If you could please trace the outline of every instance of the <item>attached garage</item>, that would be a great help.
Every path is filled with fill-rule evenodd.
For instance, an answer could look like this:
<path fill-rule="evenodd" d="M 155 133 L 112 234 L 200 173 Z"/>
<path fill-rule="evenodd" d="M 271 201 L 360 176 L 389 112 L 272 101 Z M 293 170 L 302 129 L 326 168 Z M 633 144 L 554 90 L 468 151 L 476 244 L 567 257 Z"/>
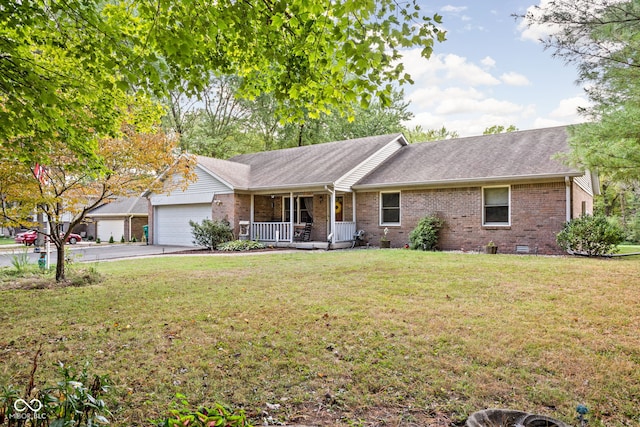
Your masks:
<path fill-rule="evenodd" d="M 96 230 L 97 236 L 100 240 L 107 243 L 112 236 L 114 241 L 119 242 L 124 235 L 125 227 L 125 223 L 124 219 L 101 219 L 96 222 Z"/>
<path fill-rule="evenodd" d="M 203 203 L 201 204 L 169 205 L 163 205 L 155 206 L 154 221 L 155 236 L 154 243 L 162 245 L 191 246 L 196 246 L 193 242 L 192 230 L 189 221 L 200 222 L 205 219 L 211 219 L 212 211 L 212 207 L 211 203 Z"/>

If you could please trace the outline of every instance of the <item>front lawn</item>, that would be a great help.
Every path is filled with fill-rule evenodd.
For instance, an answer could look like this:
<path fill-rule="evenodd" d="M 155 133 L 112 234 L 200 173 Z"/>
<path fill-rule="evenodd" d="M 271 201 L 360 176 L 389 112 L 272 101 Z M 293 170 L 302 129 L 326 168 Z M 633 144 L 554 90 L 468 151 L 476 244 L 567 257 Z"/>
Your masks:
<path fill-rule="evenodd" d="M 304 424 L 460 426 L 471 412 L 490 407 L 503 407 L 545 414 L 575 425 L 576 404 L 588 406 L 591 427 L 640 425 L 640 265 L 635 257 L 612 259 L 437 253 L 373 249 L 349 251 L 274 253 L 255 255 L 159 257 L 97 264 L 105 280 L 97 285 L 37 290 L 0 290 L 0 386 L 11 383 L 24 390 L 37 346 L 43 345 L 36 380 L 39 386 L 56 381 L 54 362 L 80 367 L 89 360 L 91 372 L 110 375 L 117 385 L 112 404 L 115 426 L 140 426 L 167 413 L 176 392 L 185 394 L 194 404 L 222 403 L 245 410 L 254 424 L 283 422 Z"/>

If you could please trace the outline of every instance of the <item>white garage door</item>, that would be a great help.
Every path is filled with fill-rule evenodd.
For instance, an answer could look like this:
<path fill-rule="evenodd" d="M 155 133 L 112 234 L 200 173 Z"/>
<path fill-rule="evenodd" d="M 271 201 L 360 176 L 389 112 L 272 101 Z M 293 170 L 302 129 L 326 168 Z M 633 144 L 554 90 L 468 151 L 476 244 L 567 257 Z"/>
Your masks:
<path fill-rule="evenodd" d="M 108 242 L 111 237 L 113 237 L 114 241 L 119 242 L 124 234 L 124 220 L 120 219 L 121 220 L 97 220 L 97 237 L 101 239 L 102 242 Z"/>
<path fill-rule="evenodd" d="M 155 235 L 156 239 L 156 244 L 186 246 L 194 246 L 191 226 L 189 224 L 190 220 L 200 223 L 204 219 L 211 219 L 211 214 L 212 208 L 210 203 L 205 204 L 179 205 L 173 205 L 157 206 L 155 213 L 156 217 L 155 221 L 156 227 Z"/>

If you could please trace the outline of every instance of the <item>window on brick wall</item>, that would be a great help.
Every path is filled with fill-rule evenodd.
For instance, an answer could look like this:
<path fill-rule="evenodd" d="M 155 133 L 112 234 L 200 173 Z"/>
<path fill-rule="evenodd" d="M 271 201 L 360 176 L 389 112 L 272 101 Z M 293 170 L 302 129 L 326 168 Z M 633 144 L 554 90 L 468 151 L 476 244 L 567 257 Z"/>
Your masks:
<path fill-rule="evenodd" d="M 294 199 L 294 224 L 302 224 L 313 221 L 312 215 L 313 197 L 295 196 Z M 286 195 L 283 199 L 283 217 L 285 222 L 290 222 L 290 198 Z"/>
<path fill-rule="evenodd" d="M 506 186 L 500 187 L 487 187 L 483 188 L 483 225 L 510 225 L 510 187 Z"/>
<path fill-rule="evenodd" d="M 385 192 L 381 193 L 380 202 L 380 225 L 400 225 L 400 192 Z"/>

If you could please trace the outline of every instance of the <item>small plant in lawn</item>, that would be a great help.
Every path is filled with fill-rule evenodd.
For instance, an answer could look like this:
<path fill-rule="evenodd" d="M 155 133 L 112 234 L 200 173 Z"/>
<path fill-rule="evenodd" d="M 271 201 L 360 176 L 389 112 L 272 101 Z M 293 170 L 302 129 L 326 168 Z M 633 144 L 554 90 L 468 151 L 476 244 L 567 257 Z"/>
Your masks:
<path fill-rule="evenodd" d="M 255 241 L 245 240 L 236 240 L 222 243 L 217 246 L 217 249 L 223 251 L 246 251 L 264 249 L 267 247 L 263 243 Z"/>
<path fill-rule="evenodd" d="M 11 263 L 15 269 L 17 274 L 22 274 L 28 269 L 29 265 L 29 258 L 27 248 L 19 253 L 12 255 Z"/>
<path fill-rule="evenodd" d="M 169 411 L 171 416 L 165 419 L 153 421 L 156 426 L 161 427 L 207 427 L 214 426 L 237 427 L 251 427 L 246 418 L 244 411 L 234 411 L 216 403 L 213 407 L 200 407 L 194 410 L 183 394 L 177 394 L 176 397 L 179 401 L 176 408 Z"/>
<path fill-rule="evenodd" d="M 87 364 L 79 373 L 59 362 L 58 374 L 63 378 L 53 387 L 39 389 L 35 384 L 35 375 L 37 368 L 37 362 L 41 349 L 38 349 L 33 359 L 29 380 L 23 396 L 13 385 L 3 386 L 0 390 L 0 425 L 4 425 L 5 418 L 8 422 L 8 426 L 27 426 L 34 427 L 38 426 L 63 427 L 67 426 L 86 427 L 109 424 L 110 413 L 103 398 L 107 395 L 111 388 L 109 378 L 105 376 L 95 376 L 91 379 L 87 370 Z M 24 407 L 28 402 L 33 413 L 21 410 L 21 402 Z"/>
<path fill-rule="evenodd" d="M 429 215 L 422 218 L 411 232 L 409 236 L 410 244 L 410 248 L 424 251 L 436 249 L 435 248 L 438 242 L 439 232 L 444 225 L 444 221 L 436 216 Z"/>
<path fill-rule="evenodd" d="M 622 229 L 618 226 L 608 221 L 606 217 L 600 216 L 583 215 L 566 223 L 562 231 L 557 235 L 556 239 L 558 244 L 562 249 L 572 253 L 581 254 L 589 256 L 599 256 L 615 252 L 617 245 L 623 242 L 625 237 Z"/>
<path fill-rule="evenodd" d="M 189 223 L 192 228 L 192 232 L 194 239 L 194 243 L 212 250 L 216 249 L 219 244 L 233 240 L 233 232 L 228 221 L 220 220 L 213 221 L 208 219 L 204 219 L 201 224 L 190 220 Z"/>

